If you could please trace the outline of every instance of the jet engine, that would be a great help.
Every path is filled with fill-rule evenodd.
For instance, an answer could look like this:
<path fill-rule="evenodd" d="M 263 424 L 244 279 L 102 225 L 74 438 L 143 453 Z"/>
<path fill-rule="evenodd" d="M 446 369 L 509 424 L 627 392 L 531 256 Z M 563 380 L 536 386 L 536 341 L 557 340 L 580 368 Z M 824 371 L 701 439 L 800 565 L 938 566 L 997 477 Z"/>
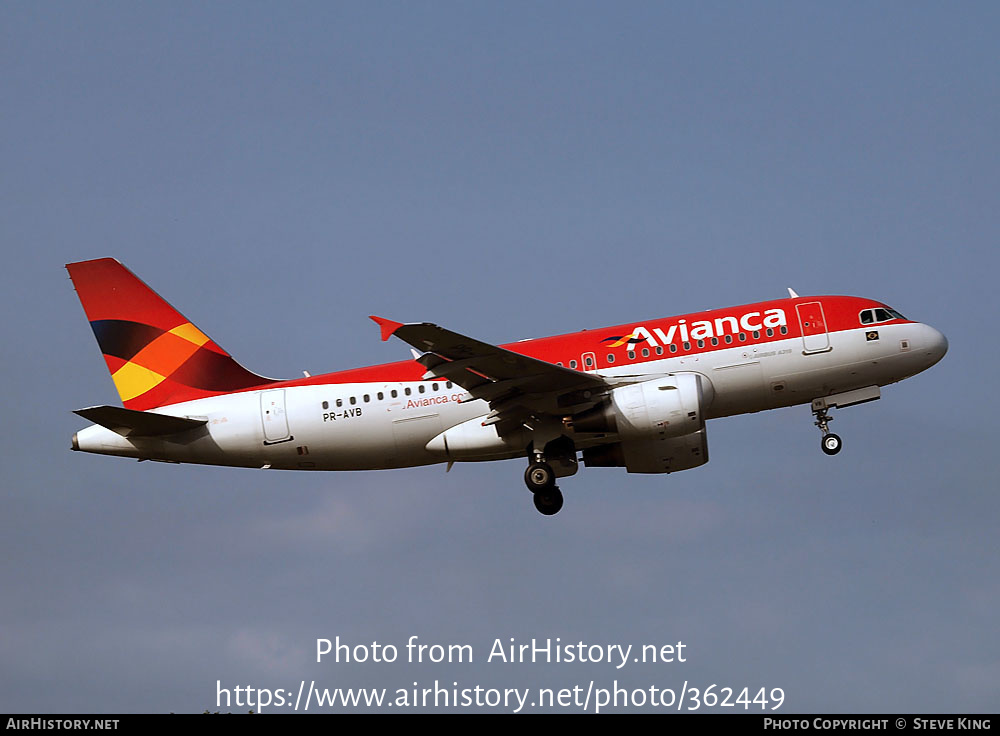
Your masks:
<path fill-rule="evenodd" d="M 618 442 L 585 449 L 582 455 L 587 467 L 624 467 L 631 473 L 661 473 L 678 471 L 704 464 L 708 459 L 704 413 L 714 396 L 711 383 L 701 375 L 693 373 L 677 373 L 656 379 L 619 387 L 613 390 L 602 404 L 573 417 L 573 431 L 580 433 L 617 433 Z"/>

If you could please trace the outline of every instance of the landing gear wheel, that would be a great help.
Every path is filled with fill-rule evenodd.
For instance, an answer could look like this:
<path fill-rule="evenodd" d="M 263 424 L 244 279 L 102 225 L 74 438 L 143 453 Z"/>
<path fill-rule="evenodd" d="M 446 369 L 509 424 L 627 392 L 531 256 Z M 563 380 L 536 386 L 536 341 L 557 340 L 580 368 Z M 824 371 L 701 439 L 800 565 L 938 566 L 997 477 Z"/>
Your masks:
<path fill-rule="evenodd" d="M 552 486 L 545 490 L 535 493 L 533 498 L 536 509 L 544 515 L 553 515 L 559 512 L 563 505 L 563 496 L 560 490 L 556 486 Z"/>
<path fill-rule="evenodd" d="M 839 453 L 842 448 L 842 439 L 837 435 L 829 432 L 828 425 L 833 420 L 829 415 L 823 399 L 818 399 L 813 401 L 813 413 L 816 418 L 814 423 L 820 429 L 823 434 L 821 445 L 822 451 L 826 454 L 831 456 Z"/>
<path fill-rule="evenodd" d="M 525 473 L 524 479 L 527 487 L 532 493 L 536 494 L 555 487 L 555 475 L 553 469 L 549 464 L 542 462 L 534 462 L 529 465 Z"/>
<path fill-rule="evenodd" d="M 838 454 L 842 448 L 842 440 L 837 434 L 829 433 L 823 437 L 821 446 L 824 453 L 830 456 Z"/>

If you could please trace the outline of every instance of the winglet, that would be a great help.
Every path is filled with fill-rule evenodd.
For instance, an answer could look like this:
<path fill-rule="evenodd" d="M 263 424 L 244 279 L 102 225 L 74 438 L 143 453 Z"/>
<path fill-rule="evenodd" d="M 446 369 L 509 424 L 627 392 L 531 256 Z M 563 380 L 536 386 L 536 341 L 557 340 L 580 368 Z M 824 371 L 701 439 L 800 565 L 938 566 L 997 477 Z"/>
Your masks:
<path fill-rule="evenodd" d="M 404 323 L 397 322 L 384 318 L 373 315 L 369 315 L 371 319 L 378 324 L 381 330 L 381 337 L 382 341 L 387 341 L 399 327 L 402 327 Z"/>
<path fill-rule="evenodd" d="M 799 296 L 791 287 L 787 287 L 788 292 L 790 298 L 799 298 Z"/>

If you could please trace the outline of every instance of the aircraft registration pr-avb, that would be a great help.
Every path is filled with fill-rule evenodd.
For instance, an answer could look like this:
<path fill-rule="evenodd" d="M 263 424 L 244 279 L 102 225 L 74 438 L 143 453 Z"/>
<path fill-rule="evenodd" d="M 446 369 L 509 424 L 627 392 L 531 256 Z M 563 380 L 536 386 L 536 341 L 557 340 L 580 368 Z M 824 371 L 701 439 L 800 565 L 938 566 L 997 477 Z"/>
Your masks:
<path fill-rule="evenodd" d="M 947 353 L 947 340 L 936 328 L 910 320 L 876 300 L 843 296 L 800 297 L 789 288 L 790 298 L 495 346 L 428 323 L 401 323 L 373 316 L 385 341 L 394 335 L 414 348 L 411 360 L 288 380 L 266 379 L 247 370 L 120 263 L 108 257 L 66 265 L 124 406 L 95 406 L 75 412 L 94 424 L 73 435 L 73 450 L 156 461 L 289 470 L 352 470 L 397 468 L 442 463 L 527 458 L 525 481 L 541 514 L 556 514 L 564 501 L 555 479 L 576 474 L 581 460 L 586 467 L 623 467 L 629 473 L 671 473 L 707 463 L 706 420 L 798 404 L 809 404 L 822 435 L 822 451 L 831 456 L 841 451 L 841 438 L 829 431 L 829 410 L 878 399 L 881 387 L 914 375 L 937 363 Z"/>

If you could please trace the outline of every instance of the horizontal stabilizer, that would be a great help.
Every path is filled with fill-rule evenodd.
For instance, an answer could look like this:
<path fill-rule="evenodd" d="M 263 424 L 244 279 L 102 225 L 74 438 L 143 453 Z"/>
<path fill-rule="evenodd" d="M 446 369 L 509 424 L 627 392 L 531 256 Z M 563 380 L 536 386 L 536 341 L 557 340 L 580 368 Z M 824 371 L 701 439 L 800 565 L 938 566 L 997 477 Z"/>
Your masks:
<path fill-rule="evenodd" d="M 194 419 L 171 416 L 105 405 L 76 410 L 74 413 L 90 421 L 105 427 L 118 434 L 125 437 L 158 436 L 175 434 L 206 425 L 208 419 Z"/>

